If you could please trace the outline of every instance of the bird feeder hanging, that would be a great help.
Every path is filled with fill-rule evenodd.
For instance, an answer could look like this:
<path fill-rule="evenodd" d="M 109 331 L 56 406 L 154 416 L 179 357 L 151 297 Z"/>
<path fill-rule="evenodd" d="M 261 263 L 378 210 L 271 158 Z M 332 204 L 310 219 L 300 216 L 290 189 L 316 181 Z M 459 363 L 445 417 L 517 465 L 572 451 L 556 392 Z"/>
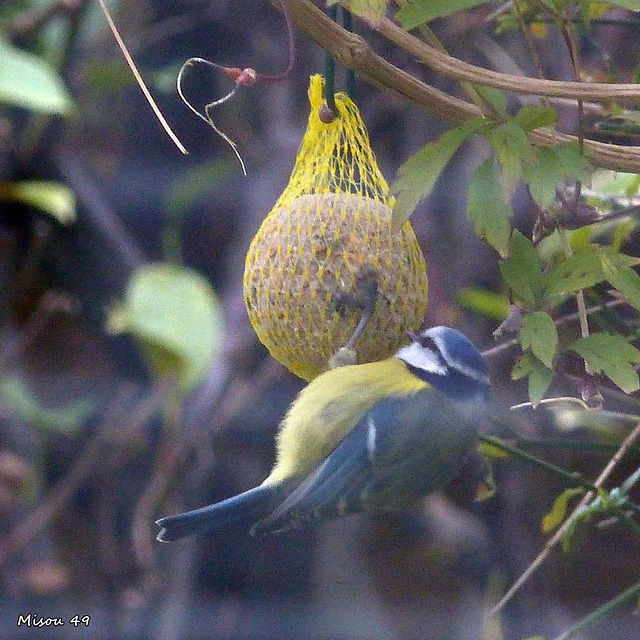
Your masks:
<path fill-rule="evenodd" d="M 410 223 L 406 221 L 397 231 L 392 224 L 392 210 L 394 202 L 370 145 L 368 134 L 357 107 L 345 93 L 335 94 L 336 114 L 328 113 L 323 97 L 324 79 L 315 74 L 310 80 L 309 97 L 311 109 L 308 124 L 288 185 L 261 225 L 250 246 L 246 259 L 244 278 L 244 296 L 250 320 L 259 338 L 276 360 L 305 380 L 311 380 L 329 367 L 330 358 L 349 340 L 362 316 L 362 310 L 355 301 L 362 298 L 362 282 L 374 278 L 377 291 L 374 312 L 356 345 L 357 361 L 363 363 L 388 357 L 407 341 L 406 331 L 421 326 L 427 304 L 426 264 Z"/>

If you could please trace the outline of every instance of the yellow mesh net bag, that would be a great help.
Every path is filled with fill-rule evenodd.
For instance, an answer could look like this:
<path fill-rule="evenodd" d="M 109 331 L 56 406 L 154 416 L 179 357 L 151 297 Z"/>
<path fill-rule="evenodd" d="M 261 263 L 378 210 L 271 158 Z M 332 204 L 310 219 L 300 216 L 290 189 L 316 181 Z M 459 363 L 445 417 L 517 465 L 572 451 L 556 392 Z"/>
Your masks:
<path fill-rule="evenodd" d="M 311 77 L 309 95 L 311 110 L 308 124 L 288 185 L 262 224 L 251 243 L 246 259 L 244 279 L 244 296 L 250 320 L 260 340 L 277 360 L 303 379 L 310 380 L 329 367 L 329 360 L 349 340 L 362 315 L 362 310 L 353 305 L 340 305 L 338 301 L 346 295 L 357 296 L 363 275 L 370 273 L 376 280 L 378 291 L 374 313 L 356 344 L 357 359 L 360 364 L 388 357 L 407 341 L 406 330 L 421 326 L 427 303 L 427 281 L 425 261 L 409 221 L 397 230 L 393 230 L 391 214 L 394 201 L 371 148 L 367 131 L 356 106 L 345 93 L 335 95 L 337 116 L 328 124 L 321 119 L 324 79 L 317 75 Z"/>

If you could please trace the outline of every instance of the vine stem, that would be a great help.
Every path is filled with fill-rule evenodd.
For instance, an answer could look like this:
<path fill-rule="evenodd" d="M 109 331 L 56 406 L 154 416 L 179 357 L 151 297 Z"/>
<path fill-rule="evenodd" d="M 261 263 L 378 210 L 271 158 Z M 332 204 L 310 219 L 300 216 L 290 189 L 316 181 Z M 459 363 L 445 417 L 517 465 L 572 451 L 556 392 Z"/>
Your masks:
<path fill-rule="evenodd" d="M 489 614 L 489 616 L 497 615 L 548 556 L 564 535 L 570 526 L 575 515 L 589 503 L 595 496 L 595 491 L 588 491 L 570 515 L 547 542 L 539 554 L 516 581 Z M 622 458 L 640 436 L 640 423 L 638 423 L 621 445 L 593 484 L 596 489 L 600 489 Z"/>

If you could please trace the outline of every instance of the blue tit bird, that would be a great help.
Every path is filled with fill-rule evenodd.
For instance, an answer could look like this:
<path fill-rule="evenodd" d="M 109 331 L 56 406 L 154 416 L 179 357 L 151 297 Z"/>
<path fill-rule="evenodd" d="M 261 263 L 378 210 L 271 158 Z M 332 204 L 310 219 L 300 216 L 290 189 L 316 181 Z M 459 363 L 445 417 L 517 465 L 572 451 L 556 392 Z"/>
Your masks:
<path fill-rule="evenodd" d="M 232 524 L 245 524 L 252 534 L 280 531 L 328 518 L 359 512 L 382 513 L 402 509 L 423 496 L 446 485 L 459 471 L 473 448 L 478 426 L 486 410 L 490 384 L 483 357 L 469 339 L 455 329 L 440 326 L 410 334 L 412 342 L 387 359 L 377 362 L 339 367 L 321 374 L 302 390 L 291 405 L 278 430 L 276 462 L 271 472 L 261 485 L 220 502 L 192 511 L 160 519 L 156 523 L 162 528 L 156 540 L 170 542 L 194 534 L 223 528 Z"/>

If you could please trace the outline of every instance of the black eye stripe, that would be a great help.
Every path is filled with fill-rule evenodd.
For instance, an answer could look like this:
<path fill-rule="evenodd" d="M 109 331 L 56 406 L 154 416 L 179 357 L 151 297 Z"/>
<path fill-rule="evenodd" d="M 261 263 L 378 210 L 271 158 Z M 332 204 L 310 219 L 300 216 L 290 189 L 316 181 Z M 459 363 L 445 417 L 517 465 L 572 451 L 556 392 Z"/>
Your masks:
<path fill-rule="evenodd" d="M 431 350 L 438 354 L 440 353 L 440 349 L 432 338 L 424 335 L 420 335 L 415 338 L 421 347 L 430 349 Z"/>

